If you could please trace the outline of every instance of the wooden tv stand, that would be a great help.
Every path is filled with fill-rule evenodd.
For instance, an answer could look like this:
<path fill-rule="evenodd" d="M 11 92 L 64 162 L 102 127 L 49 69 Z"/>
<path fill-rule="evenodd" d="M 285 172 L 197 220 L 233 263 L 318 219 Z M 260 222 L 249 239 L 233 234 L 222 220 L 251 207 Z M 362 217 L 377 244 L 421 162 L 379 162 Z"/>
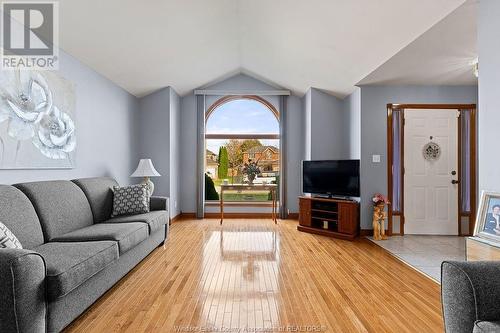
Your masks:
<path fill-rule="evenodd" d="M 359 234 L 359 203 L 355 201 L 314 197 L 304 197 L 299 197 L 299 224 L 296 228 L 300 231 L 344 239 L 352 240 Z"/>

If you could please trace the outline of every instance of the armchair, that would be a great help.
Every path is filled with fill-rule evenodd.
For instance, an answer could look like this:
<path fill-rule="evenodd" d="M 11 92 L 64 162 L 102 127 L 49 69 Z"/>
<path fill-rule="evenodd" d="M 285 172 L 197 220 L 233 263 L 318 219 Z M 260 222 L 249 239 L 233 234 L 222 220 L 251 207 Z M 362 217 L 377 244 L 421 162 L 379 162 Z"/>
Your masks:
<path fill-rule="evenodd" d="M 486 261 L 466 262 L 444 261 L 441 267 L 441 286 L 443 310 L 445 329 L 447 333 L 494 332 L 500 332 L 500 285 L 499 281 L 500 273 L 500 262 L 496 261 Z"/>

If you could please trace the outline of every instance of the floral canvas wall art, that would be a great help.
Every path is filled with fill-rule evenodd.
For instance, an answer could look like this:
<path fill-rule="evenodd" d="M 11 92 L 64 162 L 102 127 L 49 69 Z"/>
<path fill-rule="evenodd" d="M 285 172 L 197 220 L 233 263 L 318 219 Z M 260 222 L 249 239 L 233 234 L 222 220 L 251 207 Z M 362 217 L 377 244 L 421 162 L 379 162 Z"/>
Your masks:
<path fill-rule="evenodd" d="M 25 169 L 74 168 L 76 145 L 77 147 L 75 120 L 75 97 L 73 84 L 52 71 L 40 71 L 21 70 L 17 71 L 0 71 L 0 169 Z"/>

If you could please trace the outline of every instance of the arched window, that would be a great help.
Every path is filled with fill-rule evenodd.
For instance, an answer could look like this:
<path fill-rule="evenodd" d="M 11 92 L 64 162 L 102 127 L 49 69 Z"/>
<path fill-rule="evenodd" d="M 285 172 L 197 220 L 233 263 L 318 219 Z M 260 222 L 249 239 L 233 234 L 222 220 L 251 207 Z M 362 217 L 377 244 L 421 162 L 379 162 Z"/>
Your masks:
<path fill-rule="evenodd" d="M 263 98 L 256 96 L 226 96 L 215 102 L 206 112 L 205 125 L 205 135 L 206 153 L 205 172 L 212 178 L 216 191 L 220 194 L 220 184 L 225 180 L 233 184 L 249 182 L 248 177 L 241 171 L 245 163 L 256 162 L 261 171 L 253 182 L 257 184 L 262 183 L 278 183 L 280 166 L 279 151 L 279 113 L 273 105 Z M 258 192 L 232 193 L 228 191 L 224 193 L 224 201 L 269 201 L 270 197 L 267 192 L 260 193 Z M 212 195 L 204 200 L 216 200 Z"/>

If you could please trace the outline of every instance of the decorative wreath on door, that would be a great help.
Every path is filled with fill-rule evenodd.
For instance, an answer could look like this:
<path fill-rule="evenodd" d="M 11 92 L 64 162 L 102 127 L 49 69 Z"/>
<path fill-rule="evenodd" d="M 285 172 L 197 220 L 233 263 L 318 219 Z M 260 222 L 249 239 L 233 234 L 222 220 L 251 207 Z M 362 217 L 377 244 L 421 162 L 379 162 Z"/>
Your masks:
<path fill-rule="evenodd" d="M 441 148 L 437 143 L 433 142 L 430 142 L 423 146 L 423 156 L 426 160 L 431 161 L 433 161 L 439 159 L 441 152 Z"/>

